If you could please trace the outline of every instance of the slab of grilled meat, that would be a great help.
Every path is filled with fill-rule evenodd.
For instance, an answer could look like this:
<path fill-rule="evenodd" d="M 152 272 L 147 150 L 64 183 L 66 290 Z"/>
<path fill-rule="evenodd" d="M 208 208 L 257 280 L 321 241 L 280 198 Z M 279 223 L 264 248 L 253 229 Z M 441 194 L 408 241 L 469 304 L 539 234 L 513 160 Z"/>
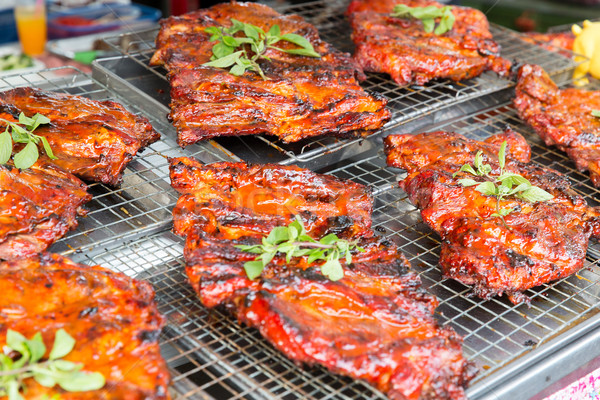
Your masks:
<path fill-rule="evenodd" d="M 316 28 L 297 16 L 283 16 L 266 6 L 253 3 L 239 3 L 231 2 L 196 11 L 182 16 L 173 16 L 161 21 L 161 29 L 156 40 L 157 50 L 151 61 L 151 65 L 164 65 L 169 72 L 172 99 L 170 117 L 178 131 L 178 144 L 185 146 L 201 140 L 219 136 L 248 135 L 264 133 L 277 136 L 284 142 L 294 142 L 319 135 L 348 136 L 366 136 L 380 128 L 391 116 L 385 107 L 387 100 L 379 94 L 367 94 L 359 85 L 356 78 L 364 78 L 362 72 L 348 54 L 342 53 L 320 39 Z M 276 23 L 281 29 L 281 34 L 296 33 L 308 39 L 322 58 L 317 58 L 287 54 L 270 48 L 265 54 L 270 60 L 260 59 L 258 63 L 268 79 L 264 81 L 256 72 L 248 71 L 239 77 L 231 74 L 225 69 L 201 66 L 210 60 L 214 43 L 209 41 L 210 35 L 203 30 L 211 26 L 231 27 L 231 18 L 258 26 L 267 32 Z M 276 44 L 283 48 L 295 48 L 293 44 L 281 41 Z"/>
<path fill-rule="evenodd" d="M 56 240 L 63 236 L 67 231 L 77 226 L 76 216 L 85 214 L 81 206 L 92 198 L 87 192 L 85 184 L 73 175 L 53 165 L 39 161 L 28 170 L 20 170 L 9 164 L 0 166 L 0 259 L 10 259 L 22 257 L 34 254 L 44 250 Z"/>
<path fill-rule="evenodd" d="M 406 170 L 409 175 L 399 183 L 414 204 L 420 209 L 423 220 L 442 237 L 440 264 L 445 275 L 473 287 L 474 294 L 485 299 L 506 293 L 514 304 L 529 300 L 523 291 L 550 281 L 569 276 L 583 267 L 589 238 L 600 235 L 599 211 L 588 206 L 584 199 L 572 190 L 566 177 L 553 170 L 529 164 L 529 147 L 522 136 L 511 131 L 489 137 L 485 142 L 468 139 L 456 133 L 436 132 L 413 135 L 393 135 L 385 138 L 388 165 Z M 555 198 L 544 202 L 528 203 L 513 196 L 505 197 L 498 206 L 496 196 L 486 196 L 477 191 L 474 186 L 464 187 L 457 180 L 464 178 L 471 178 L 483 182 L 486 178 L 474 176 L 465 171 L 456 174 L 464 164 L 472 164 L 478 150 L 483 151 L 483 161 L 492 167 L 491 177 L 499 174 L 498 152 L 501 144 L 505 139 L 508 143 L 505 171 L 519 174 L 529 180 L 531 184 L 549 192 Z M 495 215 L 499 209 L 513 209 L 503 220 Z"/>
<path fill-rule="evenodd" d="M 187 236 L 184 253 L 187 274 L 202 303 L 208 307 L 224 306 L 241 321 L 258 329 L 271 344 L 298 363 L 322 365 L 334 372 L 365 380 L 394 399 L 465 399 L 463 388 L 473 376 L 473 368 L 461 355 L 461 338 L 450 328 L 440 327 L 432 316 L 438 301 L 420 288 L 418 275 L 408 272 L 408 263 L 392 242 L 376 239 L 371 228 L 372 197 L 368 188 L 362 185 L 291 166 L 270 165 L 250 166 L 244 163 L 219 163 L 206 166 L 185 157 L 170 160 L 172 186 L 182 194 L 174 210 L 175 233 Z M 319 261 L 309 264 L 306 257 L 297 257 L 286 263 L 285 256 L 277 254 L 256 280 L 248 280 L 243 264 L 256 256 L 233 247 L 239 244 L 258 244 L 273 227 L 287 225 L 299 215 L 311 236 L 319 239 L 330 232 L 349 240 L 357 240 L 366 251 L 353 253 L 350 265 L 343 262 L 344 278 L 332 282 L 321 274 Z"/>
<path fill-rule="evenodd" d="M 348 12 L 352 29 L 352 39 L 356 46 L 354 57 L 365 71 L 388 73 L 399 85 L 417 84 L 421 85 L 433 79 L 446 78 L 457 81 L 475 77 L 487 70 L 492 70 L 501 75 L 507 74 L 510 68 L 510 62 L 500 57 L 500 47 L 493 39 L 489 29 L 488 21 L 483 13 L 472 8 L 453 6 L 452 11 L 456 19 L 451 30 L 441 35 L 425 32 L 422 22 L 416 19 L 391 17 L 390 14 L 396 4 L 405 4 L 411 7 L 433 6 L 442 7 L 443 5 L 434 1 L 422 0 L 368 0 L 353 0 L 348 8 Z"/>
<path fill-rule="evenodd" d="M 533 32 L 526 32 L 522 33 L 521 37 L 524 41 L 541 46 L 550 51 L 558 51 L 563 50 L 572 51 L 575 35 L 571 31 L 567 32 L 551 32 L 547 33 Z M 567 52 L 565 55 L 570 56 Z"/>
<path fill-rule="evenodd" d="M 600 91 L 596 91 L 572 88 L 560 89 L 542 68 L 536 65 L 523 65 L 519 71 L 514 103 L 519 115 L 544 141 L 548 145 L 555 145 L 571 158 L 579 171 L 589 170 L 591 180 L 595 186 L 600 186 L 600 119 L 592 115 L 592 110 L 600 110 Z"/>
<path fill-rule="evenodd" d="M 106 385 L 98 391 L 68 393 L 58 387 L 46 388 L 38 384 L 30 378 L 24 381 L 27 388 L 27 398 L 40 399 L 46 394 L 48 399 L 57 393 L 63 400 L 122 399 L 135 400 L 168 399 L 167 387 L 169 382 L 169 373 L 159 351 L 158 338 L 164 322 L 154 303 L 154 292 L 149 284 L 100 267 L 77 264 L 56 254 L 43 253 L 38 256 L 0 263 L 0 329 L 0 344 L 5 343 L 7 329 L 15 330 L 30 339 L 36 332 L 41 332 L 48 351 L 52 348 L 55 333 L 60 327 L 76 340 L 75 348 L 63 359 L 83 364 L 83 371 L 99 372 L 106 378 Z"/>
<path fill-rule="evenodd" d="M 46 137 L 57 159 L 51 162 L 87 181 L 100 182 L 113 185 L 120 183 L 123 170 L 140 149 L 158 140 L 160 136 L 152 127 L 146 118 L 132 114 L 121 105 L 112 101 L 96 101 L 84 97 L 48 91 L 27 87 L 21 87 L 0 93 L 0 118 L 17 122 L 20 111 L 29 117 L 39 113 L 49 118 L 51 123 L 37 128 L 34 133 Z M 0 127 L 4 126 L 0 120 Z"/>

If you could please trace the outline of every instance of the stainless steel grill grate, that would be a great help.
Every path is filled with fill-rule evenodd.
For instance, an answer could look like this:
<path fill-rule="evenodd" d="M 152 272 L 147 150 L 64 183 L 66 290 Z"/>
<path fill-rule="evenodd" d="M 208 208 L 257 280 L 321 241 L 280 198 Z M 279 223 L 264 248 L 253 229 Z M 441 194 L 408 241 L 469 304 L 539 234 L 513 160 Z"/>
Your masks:
<path fill-rule="evenodd" d="M 437 81 L 422 87 L 400 87 L 383 74 L 370 74 L 362 86 L 368 91 L 379 92 L 388 98 L 392 119 L 384 128 L 384 133 L 399 125 L 454 104 L 510 87 L 512 83 L 508 80 L 500 78 L 490 71 L 466 82 Z M 118 70 L 118 75 L 156 100 L 163 112 L 168 113 L 169 95 L 169 86 L 163 69 L 147 66 L 155 49 L 154 42 L 158 29 L 126 34 L 104 39 L 115 50 L 122 53 L 122 57 L 96 63 L 101 71 L 110 74 Z M 293 144 L 283 144 L 272 137 L 258 136 L 223 139 L 216 139 L 224 147 L 250 161 L 259 161 L 268 159 L 285 164 L 299 164 L 313 168 L 325 165 L 345 155 L 336 153 L 362 142 L 361 139 L 337 139 L 325 137 Z M 352 52 L 353 44 L 350 39 L 350 27 L 344 15 L 348 2 L 344 0 L 337 0 L 332 2 L 318 1 L 279 8 L 280 12 L 300 14 L 318 28 L 322 38 L 343 51 Z M 573 69 L 575 65 L 571 59 L 522 41 L 516 33 L 500 26 L 492 26 L 495 40 L 502 46 L 502 56 L 519 63 L 527 62 L 542 65 L 552 76 Z M 135 69 L 135 74 L 127 71 Z"/>

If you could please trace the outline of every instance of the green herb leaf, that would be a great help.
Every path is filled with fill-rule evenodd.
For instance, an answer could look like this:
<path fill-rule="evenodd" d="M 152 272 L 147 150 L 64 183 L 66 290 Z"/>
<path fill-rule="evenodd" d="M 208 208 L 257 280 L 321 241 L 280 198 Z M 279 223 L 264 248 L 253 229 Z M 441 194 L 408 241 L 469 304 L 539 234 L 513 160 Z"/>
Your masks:
<path fill-rule="evenodd" d="M 16 331 L 9 329 L 7 331 L 6 342 L 7 346 L 16 351 L 22 354 L 27 351 L 25 347 L 25 343 L 27 340 L 23 335 Z"/>
<path fill-rule="evenodd" d="M 496 191 L 496 187 L 494 183 L 489 181 L 487 181 L 479 184 L 475 189 L 479 192 L 485 195 L 494 196 L 497 194 Z"/>
<path fill-rule="evenodd" d="M 34 363 L 38 361 L 45 355 L 46 349 L 41 333 L 37 332 L 31 340 L 27 340 L 25 343 L 28 348 L 30 353 L 30 357 L 29 362 Z"/>
<path fill-rule="evenodd" d="M 51 388 L 55 386 L 57 382 L 56 381 L 54 377 L 45 373 L 40 373 L 34 372 L 33 376 L 36 382 L 43 386 L 47 388 Z"/>
<path fill-rule="evenodd" d="M 262 238 L 262 245 L 236 245 L 235 247 L 243 251 L 259 254 L 253 261 L 245 262 L 244 267 L 247 275 L 250 279 L 254 279 L 260 275 L 267 264 L 271 262 L 274 256 L 278 253 L 284 255 L 287 263 L 291 263 L 293 258 L 306 256 L 309 264 L 319 260 L 327 260 L 321 268 L 323 274 L 333 280 L 341 279 L 343 275 L 343 269 L 339 261 L 342 257 L 350 264 L 352 259 L 351 250 L 365 251 L 352 242 L 340 239 L 334 234 L 329 234 L 317 241 L 309 236 L 300 218 L 297 218 L 286 227 L 275 227 L 266 237 Z"/>
<path fill-rule="evenodd" d="M 499 167 L 500 165 L 501 170 L 503 170 L 505 166 L 505 159 L 507 143 L 508 142 L 504 141 L 501 146 L 499 150 L 498 157 Z"/>
<path fill-rule="evenodd" d="M 289 33 L 282 35 L 278 25 L 273 25 L 267 34 L 258 26 L 241 22 L 232 18 L 232 26 L 226 29 L 215 27 L 204 28 L 206 33 L 211 34 L 210 41 L 218 41 L 212 48 L 211 60 L 203 65 L 218 68 L 228 68 L 232 75 L 241 76 L 247 71 L 253 71 L 259 74 L 263 79 L 267 79 L 258 62 L 259 58 L 270 60 L 265 54 L 268 48 L 292 54 L 313 57 L 320 57 L 308 40 L 300 35 Z M 283 49 L 272 46 L 281 40 L 293 43 L 301 48 L 295 49 Z M 239 32 L 243 32 L 246 37 L 232 36 Z"/>
<path fill-rule="evenodd" d="M 458 183 L 465 187 L 468 187 L 476 185 L 480 183 L 480 182 L 474 180 L 469 178 L 458 179 Z"/>
<path fill-rule="evenodd" d="M 592 110 L 591 113 L 592 116 L 596 117 L 600 117 L 600 110 Z"/>
<path fill-rule="evenodd" d="M 97 390 L 101 388 L 105 385 L 105 379 L 103 375 L 97 372 L 92 373 L 80 371 L 70 376 L 63 378 L 57 380 L 58 385 L 65 390 L 71 392 L 75 392 Z"/>
<path fill-rule="evenodd" d="M 451 6 L 438 7 L 434 6 L 418 7 L 412 7 L 402 4 L 397 4 L 394 8 L 390 16 L 400 18 L 411 17 L 422 21 L 423 27 L 425 32 L 429 33 L 433 32 L 437 35 L 441 35 L 451 30 L 455 21 Z M 435 27 L 435 20 L 439 18 L 439 23 L 437 27 Z"/>
<path fill-rule="evenodd" d="M 31 167 L 35 163 L 39 157 L 39 154 L 37 146 L 32 140 L 26 146 L 13 157 L 14 163 L 15 166 L 20 169 L 27 169 Z"/>
<path fill-rule="evenodd" d="M 244 264 L 244 268 L 247 275 L 250 280 L 253 280 L 259 276 L 264 268 L 262 261 L 249 261 Z"/>
<path fill-rule="evenodd" d="M 532 203 L 537 202 L 542 202 L 546 201 L 551 200 L 554 196 L 539 187 L 532 186 L 527 189 L 519 193 L 518 197 L 524 200 Z"/>
<path fill-rule="evenodd" d="M 52 350 L 49 355 L 49 360 L 55 360 L 63 357 L 72 351 L 76 342 L 65 330 L 61 328 L 56 332 L 53 346 Z"/>

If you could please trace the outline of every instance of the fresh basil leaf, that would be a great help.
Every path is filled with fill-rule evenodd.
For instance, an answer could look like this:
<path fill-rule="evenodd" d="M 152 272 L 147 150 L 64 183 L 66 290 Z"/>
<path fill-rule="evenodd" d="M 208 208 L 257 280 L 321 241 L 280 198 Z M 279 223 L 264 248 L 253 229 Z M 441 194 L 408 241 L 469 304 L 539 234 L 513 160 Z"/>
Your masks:
<path fill-rule="evenodd" d="M 536 186 L 532 186 L 526 190 L 517 194 L 518 197 L 526 201 L 533 203 L 537 202 L 541 202 L 550 200 L 554 198 L 554 196 L 542 189 Z"/>
<path fill-rule="evenodd" d="M 45 152 L 50 159 L 57 159 L 57 158 L 54 154 L 46 138 L 42 136 L 39 137 L 41 141 Z"/>
<path fill-rule="evenodd" d="M 97 372 L 92 373 L 80 371 L 79 373 L 71 374 L 68 377 L 57 379 L 58 385 L 63 389 L 70 392 L 75 392 L 97 390 L 102 388 L 105 384 L 105 379 L 103 375 Z"/>
<path fill-rule="evenodd" d="M 483 164 L 480 169 L 479 171 L 479 175 L 482 176 L 487 176 L 492 171 L 492 167 L 488 164 Z"/>
<path fill-rule="evenodd" d="M 57 369 L 64 372 L 78 371 L 82 369 L 83 368 L 83 364 L 81 363 L 77 363 L 66 360 L 58 359 L 51 364 Z"/>
<path fill-rule="evenodd" d="M 434 19 L 433 19 L 427 18 L 429 19 L 424 19 L 422 20 L 423 28 L 426 33 L 430 33 L 434 31 L 435 22 Z"/>
<path fill-rule="evenodd" d="M 30 358 L 29 363 L 34 363 L 38 361 L 45 355 L 46 349 L 42 336 L 40 332 L 39 332 L 34 335 L 32 339 L 25 342 L 25 344 L 28 348 L 30 353 Z"/>
<path fill-rule="evenodd" d="M 0 164 L 6 164 L 9 160 L 12 154 L 12 150 L 13 144 L 11 134 L 6 130 L 0 134 Z"/>
<path fill-rule="evenodd" d="M 233 49 L 234 49 L 240 45 L 240 44 L 237 39 L 231 36 L 223 36 L 221 40 L 225 45 L 230 47 Z"/>
<path fill-rule="evenodd" d="M 217 35 L 221 34 L 221 29 L 220 27 L 212 26 L 204 29 L 205 33 L 207 33 L 211 35 Z M 212 42 L 212 37 L 211 40 Z"/>
<path fill-rule="evenodd" d="M 498 153 L 498 160 L 501 170 L 503 170 L 505 166 L 505 159 L 506 153 L 507 141 L 503 141 L 503 143 L 502 143 Z"/>
<path fill-rule="evenodd" d="M 6 337 L 6 345 L 13 350 L 18 352 L 22 354 L 26 351 L 24 343 L 28 340 L 22 334 L 14 330 L 8 329 Z"/>
<path fill-rule="evenodd" d="M 462 178 L 464 179 L 459 179 L 458 182 L 461 185 L 465 187 L 468 187 L 476 185 L 480 183 L 480 182 L 474 180 L 469 178 Z"/>
<path fill-rule="evenodd" d="M 523 183 L 516 186 L 516 187 L 511 190 L 510 189 L 509 195 L 513 195 L 514 194 L 523 192 L 529 190 L 532 186 L 528 184 Z"/>
<path fill-rule="evenodd" d="M 243 75 L 245 73 L 246 69 L 243 65 L 237 64 L 230 69 L 230 72 L 232 75 L 239 76 Z"/>
<path fill-rule="evenodd" d="M 8 395 L 8 400 L 24 400 L 23 396 L 19 393 L 20 383 L 16 380 L 12 380 L 7 383 L 8 389 L 7 391 Z"/>
<path fill-rule="evenodd" d="M 318 250 L 311 253 L 308 258 L 307 261 L 309 264 L 312 263 L 317 260 L 325 259 L 325 250 Z"/>
<path fill-rule="evenodd" d="M 309 49 L 285 49 L 283 51 L 289 54 L 299 55 L 317 58 L 321 58 L 321 55 L 313 50 Z"/>
<path fill-rule="evenodd" d="M 63 357 L 70 353 L 73 349 L 75 345 L 75 339 L 68 334 L 65 330 L 61 328 L 56 332 L 53 346 L 51 351 L 49 355 L 49 360 L 55 360 Z"/>
<path fill-rule="evenodd" d="M 18 120 L 20 124 L 24 125 L 29 129 L 34 124 L 34 120 L 33 119 L 28 117 L 22 112 L 19 115 Z"/>
<path fill-rule="evenodd" d="M 592 110 L 591 113 L 592 116 L 596 117 L 600 117 L 600 110 Z"/>
<path fill-rule="evenodd" d="M 333 244 L 339 240 L 338 236 L 337 235 L 332 233 L 325 236 L 319 240 L 319 243 L 326 245 L 330 245 Z"/>
<path fill-rule="evenodd" d="M 494 196 L 496 195 L 496 187 L 493 182 L 486 181 L 479 184 L 475 189 L 479 192 L 485 195 Z"/>
<path fill-rule="evenodd" d="M 221 42 L 219 42 L 213 46 L 212 49 L 213 54 L 216 59 L 222 58 L 227 56 L 233 53 L 235 49 Z"/>
<path fill-rule="evenodd" d="M 476 171 L 473 168 L 470 164 L 464 164 L 457 173 L 454 174 L 454 178 L 459 172 L 467 172 L 473 175 L 477 175 Z"/>
<path fill-rule="evenodd" d="M 281 36 L 281 40 L 284 40 L 297 45 L 305 49 L 315 50 L 314 49 L 312 45 L 311 42 L 304 37 L 300 35 L 292 33 L 288 33 Z"/>
<path fill-rule="evenodd" d="M 338 259 L 329 259 L 321 266 L 321 270 L 322 274 L 332 281 L 336 281 L 340 279 L 344 276 L 342 267 Z"/>
<path fill-rule="evenodd" d="M 220 68 L 226 68 L 231 66 L 235 64 L 237 60 L 243 53 L 243 51 L 238 51 L 219 59 L 202 64 L 205 66 Z"/>
<path fill-rule="evenodd" d="M 46 373 L 36 372 L 34 372 L 33 377 L 38 384 L 47 388 L 51 388 L 55 386 L 57 382 L 53 376 Z"/>
<path fill-rule="evenodd" d="M 309 255 L 315 250 L 313 249 L 303 249 L 297 248 L 293 251 L 292 256 L 295 257 L 300 257 L 304 256 Z"/>
<path fill-rule="evenodd" d="M 480 149 L 476 154 L 474 158 L 474 164 L 475 168 L 479 171 L 481 169 L 482 165 L 482 157 L 483 153 Z"/>
<path fill-rule="evenodd" d="M 256 27 L 250 24 L 245 24 L 244 27 L 244 33 L 247 37 L 256 40 L 254 41 L 258 41 L 260 40 L 260 36 L 259 32 L 256 28 Z"/>
<path fill-rule="evenodd" d="M 267 242 L 271 244 L 278 244 L 282 242 L 286 241 L 289 239 L 288 228 L 279 226 L 274 228 L 273 229 L 269 234 L 267 237 Z"/>
<path fill-rule="evenodd" d="M 34 131 L 38 126 L 43 124 L 47 124 L 51 122 L 50 119 L 43 115 L 42 114 L 36 113 L 32 118 L 33 122 L 32 124 L 28 126 L 28 127 L 30 131 Z"/>
<path fill-rule="evenodd" d="M 244 29 L 245 24 L 240 21 L 233 18 L 231 18 L 230 21 L 232 22 L 232 26 L 228 29 L 228 33 L 234 34 L 240 31 L 243 31 Z"/>
<path fill-rule="evenodd" d="M 271 251 L 273 252 L 269 252 L 261 254 L 259 257 L 260 258 L 262 262 L 263 268 L 271 262 L 276 253 L 274 252 L 276 251 Z"/>
<path fill-rule="evenodd" d="M 11 124 L 12 136 L 13 140 L 17 143 L 28 143 L 30 140 L 30 136 L 27 130 L 26 130 L 20 126 L 15 124 Z"/>
<path fill-rule="evenodd" d="M 279 37 L 281 32 L 280 29 L 280 27 L 277 23 L 270 28 L 268 32 L 268 36 L 275 37 Z"/>
<path fill-rule="evenodd" d="M 260 261 L 249 261 L 244 264 L 244 269 L 246 273 L 246 274 L 250 280 L 253 280 L 259 276 L 262 272 L 264 268 L 263 263 Z"/>

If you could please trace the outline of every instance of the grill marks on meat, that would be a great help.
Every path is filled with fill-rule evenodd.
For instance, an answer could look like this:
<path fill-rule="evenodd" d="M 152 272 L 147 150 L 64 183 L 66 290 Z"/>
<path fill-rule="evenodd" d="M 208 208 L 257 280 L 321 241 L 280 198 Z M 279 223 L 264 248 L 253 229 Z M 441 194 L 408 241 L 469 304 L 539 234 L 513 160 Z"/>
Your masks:
<path fill-rule="evenodd" d="M 514 103 L 519 115 L 544 141 L 548 145 L 555 145 L 569 156 L 579 171 L 589 171 L 591 180 L 596 187 L 600 186 L 600 119 L 591 114 L 593 110 L 600 109 L 600 91 L 593 91 L 570 88 L 560 90 L 541 67 L 534 65 L 524 65 L 519 71 Z"/>
<path fill-rule="evenodd" d="M 191 159 L 170 159 L 172 186 L 182 194 L 174 210 L 175 233 L 187 236 L 184 253 L 187 274 L 202 303 L 208 307 L 224 306 L 241 321 L 258 329 L 264 337 L 287 356 L 297 362 L 322 365 L 334 372 L 365 380 L 395 399 L 465 399 L 463 388 L 474 375 L 470 365 L 462 356 L 460 339 L 452 329 L 439 327 L 432 315 L 438 301 L 420 288 L 419 276 L 407 271 L 410 266 L 396 246 L 389 242 L 376 239 L 371 228 L 372 197 L 367 187 L 348 181 L 291 166 L 268 165 L 250 166 L 243 163 L 222 163 L 203 165 Z M 257 255 L 235 249 L 236 244 L 258 244 L 274 226 L 284 226 L 293 221 L 295 215 L 300 215 L 311 236 L 318 238 L 332 232 L 350 240 L 358 240 L 365 253 L 355 252 L 351 265 L 344 264 L 344 277 L 335 283 L 321 275 L 319 263 L 308 264 L 306 257 L 292 259 L 290 263 L 277 254 L 258 279 L 252 281 L 247 278 L 242 265 Z"/>
<path fill-rule="evenodd" d="M 157 50 L 151 61 L 151 65 L 164 65 L 169 72 L 172 99 L 170 117 L 178 131 L 178 142 L 182 146 L 218 136 L 268 134 L 277 136 L 284 142 L 294 142 L 307 138 L 326 134 L 337 136 L 366 136 L 378 129 L 390 118 L 390 113 L 385 107 L 387 100 L 380 94 L 369 95 L 359 85 L 356 78 L 365 78 L 361 70 L 347 54 L 339 52 L 319 38 L 316 28 L 297 16 L 283 16 L 266 6 L 252 3 L 227 3 L 179 16 L 174 16 L 161 21 L 161 29 L 156 40 Z M 293 55 L 269 49 L 265 55 L 272 59 L 258 61 L 268 80 L 263 80 L 256 72 L 248 72 L 239 77 L 232 75 L 225 69 L 201 66 L 210 60 L 213 45 L 204 29 L 210 26 L 231 26 L 230 18 L 257 25 L 267 32 L 275 23 L 280 26 L 282 34 L 295 33 L 306 37 L 322 57 L 316 58 Z M 276 44 L 283 48 L 294 48 L 293 44 L 281 41 Z"/>
<path fill-rule="evenodd" d="M 407 170 L 408 175 L 400 184 L 411 200 L 421 211 L 422 218 L 442 239 L 440 263 L 445 275 L 473 287 L 474 294 L 485 299 L 506 293 L 514 304 L 529 300 L 523 291 L 547 282 L 571 275 L 583 267 L 589 238 L 600 234 L 599 214 L 597 210 L 587 205 L 584 199 L 572 190 L 567 179 L 556 171 L 529 164 L 529 148 L 523 137 L 511 130 L 505 133 L 493 136 L 483 142 L 468 139 L 456 133 L 437 132 L 414 135 L 393 135 L 385 138 L 388 165 Z M 453 177 L 463 164 L 471 164 L 477 151 L 482 149 L 484 162 L 492 166 L 492 176 L 499 173 L 497 153 L 504 139 L 508 142 L 505 171 L 522 175 L 534 185 L 552 194 L 555 198 L 546 202 L 528 203 L 513 197 L 502 200 L 499 208 L 512 208 L 513 212 L 505 217 L 506 226 L 499 217 L 492 216 L 496 211 L 496 197 L 483 195 L 471 187 L 463 187 L 457 180 L 464 178 L 481 179 L 462 172 Z"/>
<path fill-rule="evenodd" d="M 493 39 L 489 29 L 488 21 L 483 13 L 472 8 L 453 6 L 452 11 L 456 19 L 452 29 L 443 35 L 424 32 L 422 21 L 410 18 L 396 18 L 389 16 L 396 4 L 405 4 L 411 7 L 435 6 L 442 7 L 443 5 L 434 1 L 420 0 L 396 0 L 392 1 L 380 0 L 372 1 L 354 0 L 348 8 L 353 40 L 356 46 L 354 57 L 365 71 L 388 73 L 399 85 L 417 84 L 421 85 L 433 79 L 446 78 L 457 81 L 475 77 L 489 69 L 501 75 L 508 74 L 510 67 L 510 62 L 500 57 L 500 47 Z"/>
<path fill-rule="evenodd" d="M 63 236 L 67 231 L 77 226 L 76 216 L 85 214 L 80 207 L 92 198 L 86 191 L 87 187 L 79 179 L 57 167 L 39 161 L 32 168 L 21 171 L 11 165 L 0 165 L 0 259 L 9 259 L 28 256 L 44 250 L 56 240 Z"/>
<path fill-rule="evenodd" d="M 160 136 L 152 127 L 146 118 L 129 113 L 124 107 L 113 101 L 97 101 L 79 96 L 64 94 L 25 87 L 5 91 L 0 94 L 0 117 L 12 121 L 17 121 L 20 111 L 29 117 L 39 113 L 49 118 L 51 123 L 37 128 L 35 134 L 46 137 L 57 159 L 50 161 L 85 180 L 115 185 L 121 182 L 123 170 L 140 149 L 158 140 Z"/>
<path fill-rule="evenodd" d="M 167 391 L 169 376 L 165 363 L 160 354 L 157 340 L 164 322 L 153 301 L 154 295 L 151 285 L 99 267 L 81 265 L 55 254 L 44 254 L 11 262 L 0 262 L 0 323 L 0 343 L 5 343 L 7 329 L 16 330 L 29 338 L 36 332 L 41 332 L 47 348 L 51 349 L 55 332 L 62 327 L 76 340 L 75 348 L 63 359 L 84 364 L 84 370 L 101 372 L 106 379 L 105 387 L 97 391 L 69 393 L 57 388 L 44 388 L 31 379 L 26 380 L 27 398 L 41 398 L 45 393 L 49 397 L 57 393 L 64 400 L 109 399 L 169 399 Z"/>

